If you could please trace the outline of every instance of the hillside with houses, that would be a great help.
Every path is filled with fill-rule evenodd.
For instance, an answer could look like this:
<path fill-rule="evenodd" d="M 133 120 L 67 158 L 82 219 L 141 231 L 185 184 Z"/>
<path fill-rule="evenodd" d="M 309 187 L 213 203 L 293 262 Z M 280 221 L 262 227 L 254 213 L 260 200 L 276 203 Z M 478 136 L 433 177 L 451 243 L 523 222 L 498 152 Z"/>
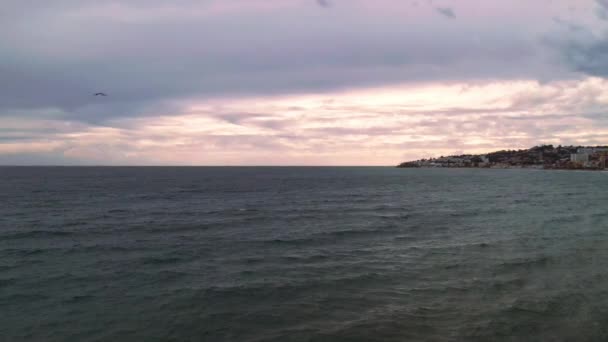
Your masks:
<path fill-rule="evenodd" d="M 469 154 L 446 156 L 435 158 L 423 159 L 401 163 L 398 167 L 403 168 L 433 167 L 462 168 L 526 168 L 549 169 L 574 169 L 603 170 L 607 168 L 608 146 L 566 146 L 540 145 L 529 149 L 511 150 L 504 150 L 483 154 Z"/>

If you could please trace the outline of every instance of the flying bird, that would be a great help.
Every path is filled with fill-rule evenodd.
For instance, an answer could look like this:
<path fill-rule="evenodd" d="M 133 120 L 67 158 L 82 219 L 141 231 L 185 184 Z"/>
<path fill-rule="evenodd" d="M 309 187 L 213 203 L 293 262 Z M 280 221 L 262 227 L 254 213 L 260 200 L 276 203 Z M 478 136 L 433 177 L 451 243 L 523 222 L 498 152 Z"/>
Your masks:
<path fill-rule="evenodd" d="M 95 93 L 94 96 L 105 96 L 103 97 L 107 96 L 107 94 L 100 92 L 99 93 Z"/>
<path fill-rule="evenodd" d="M 453 9 L 448 7 L 442 8 L 444 7 L 437 7 L 435 8 L 438 13 L 449 19 L 453 19 L 456 18 L 456 15 Z"/>
<path fill-rule="evenodd" d="M 330 0 L 317 0 L 317 4 L 322 7 L 325 8 L 330 8 L 331 6 Z"/>

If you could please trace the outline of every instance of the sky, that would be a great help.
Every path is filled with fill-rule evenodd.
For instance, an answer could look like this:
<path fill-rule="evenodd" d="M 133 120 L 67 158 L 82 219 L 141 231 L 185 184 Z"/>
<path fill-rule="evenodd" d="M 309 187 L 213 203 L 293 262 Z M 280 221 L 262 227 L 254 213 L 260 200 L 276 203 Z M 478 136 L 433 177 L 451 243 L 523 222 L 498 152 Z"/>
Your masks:
<path fill-rule="evenodd" d="M 396 165 L 402 161 L 462 153 L 482 153 L 503 149 L 528 148 L 538 144 L 573 145 L 608 145 L 608 0 L 135 0 L 4 0 L 0 14 L 0 165 Z M 93 96 L 100 91 L 109 96 Z"/>

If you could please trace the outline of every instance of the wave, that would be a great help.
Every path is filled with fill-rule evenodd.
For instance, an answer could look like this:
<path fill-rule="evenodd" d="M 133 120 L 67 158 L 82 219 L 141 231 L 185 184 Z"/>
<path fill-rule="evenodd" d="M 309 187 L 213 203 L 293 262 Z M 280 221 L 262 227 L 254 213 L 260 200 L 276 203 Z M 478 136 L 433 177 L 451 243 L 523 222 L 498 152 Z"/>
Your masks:
<path fill-rule="evenodd" d="M 387 275 L 375 272 L 367 272 L 358 274 L 329 277 L 325 277 L 315 280 L 290 281 L 284 282 L 262 282 L 231 286 L 213 286 L 199 290 L 204 296 L 211 297 L 221 296 L 222 297 L 229 296 L 248 295 L 254 292 L 261 293 L 266 293 L 270 295 L 280 295 L 284 292 L 288 292 L 313 289 L 321 289 L 342 288 L 350 286 L 360 286 L 364 283 L 369 282 L 380 282 L 391 278 Z"/>
<path fill-rule="evenodd" d="M 184 259 L 177 257 L 153 257 L 149 258 L 145 258 L 142 263 L 144 264 L 159 265 L 180 263 L 178 262 L 184 261 Z"/>
<path fill-rule="evenodd" d="M 76 234 L 70 231 L 52 230 L 32 230 L 34 231 L 20 232 L 15 232 L 3 235 L 0 235 L 0 240 L 14 240 L 18 239 L 39 238 L 67 237 Z"/>
<path fill-rule="evenodd" d="M 15 278 L 1 278 L 0 281 L 0 288 L 5 287 L 11 286 L 17 283 L 17 279 Z"/>
<path fill-rule="evenodd" d="M 41 301 L 48 299 L 49 297 L 45 295 L 37 293 L 13 293 L 15 294 L 10 294 L 6 296 L 3 296 L 2 299 L 8 303 L 9 302 L 17 302 L 22 301 L 26 303 Z"/>
<path fill-rule="evenodd" d="M 112 209 L 107 211 L 108 214 L 115 214 L 126 213 L 130 212 L 130 210 L 124 209 Z"/>
<path fill-rule="evenodd" d="M 310 235 L 306 237 L 292 238 L 280 238 L 269 240 L 262 240 L 263 243 L 278 244 L 291 244 L 295 245 L 331 242 L 335 242 L 336 239 L 343 239 L 358 238 L 372 236 L 377 237 L 388 233 L 392 233 L 395 226 L 391 225 L 392 226 L 386 226 L 374 229 L 366 229 L 358 230 L 354 229 L 350 230 L 343 230 L 326 232 L 316 233 Z"/>
<path fill-rule="evenodd" d="M 307 263 L 312 263 L 320 261 L 331 260 L 330 256 L 322 254 L 318 254 L 314 255 L 298 256 L 290 255 L 282 257 L 282 259 L 288 262 Z"/>
<path fill-rule="evenodd" d="M 67 255 L 72 254 L 85 253 L 85 254 L 97 252 L 129 252 L 140 249 L 133 246 L 127 246 L 107 245 L 98 244 L 94 245 L 90 245 L 82 246 L 81 245 L 65 249 L 63 253 Z"/>
<path fill-rule="evenodd" d="M 517 259 L 512 260 L 500 263 L 495 267 L 500 271 L 510 272 L 512 271 L 524 269 L 542 267 L 546 267 L 550 264 L 554 262 L 553 258 L 546 256 L 537 256 L 537 257 Z"/>
<path fill-rule="evenodd" d="M 72 304 L 77 304 L 94 299 L 96 297 L 92 295 L 76 295 L 69 298 L 63 300 L 63 303 Z"/>
<path fill-rule="evenodd" d="M 583 222 L 583 216 L 575 214 L 576 215 L 560 216 L 554 217 L 546 220 L 542 223 L 543 227 L 547 227 L 554 228 L 552 227 L 559 224 L 570 223 L 576 223 Z"/>

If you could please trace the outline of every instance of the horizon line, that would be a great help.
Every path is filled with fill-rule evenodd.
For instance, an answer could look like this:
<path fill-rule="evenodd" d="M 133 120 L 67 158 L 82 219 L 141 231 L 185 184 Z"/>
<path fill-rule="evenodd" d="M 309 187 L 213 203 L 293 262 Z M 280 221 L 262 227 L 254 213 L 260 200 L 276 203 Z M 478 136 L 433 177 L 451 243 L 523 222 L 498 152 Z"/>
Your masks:
<path fill-rule="evenodd" d="M 281 168 L 298 167 L 328 167 L 326 168 L 335 167 L 395 167 L 395 165 L 170 165 L 172 164 L 164 165 L 89 165 L 77 165 L 47 164 L 49 165 L 41 164 L 29 164 L 1 165 L 0 163 L 0 168 L 5 167 L 135 167 L 182 167 L 186 168 L 207 167 L 225 168 L 229 167 L 238 168 L 273 167 Z"/>

